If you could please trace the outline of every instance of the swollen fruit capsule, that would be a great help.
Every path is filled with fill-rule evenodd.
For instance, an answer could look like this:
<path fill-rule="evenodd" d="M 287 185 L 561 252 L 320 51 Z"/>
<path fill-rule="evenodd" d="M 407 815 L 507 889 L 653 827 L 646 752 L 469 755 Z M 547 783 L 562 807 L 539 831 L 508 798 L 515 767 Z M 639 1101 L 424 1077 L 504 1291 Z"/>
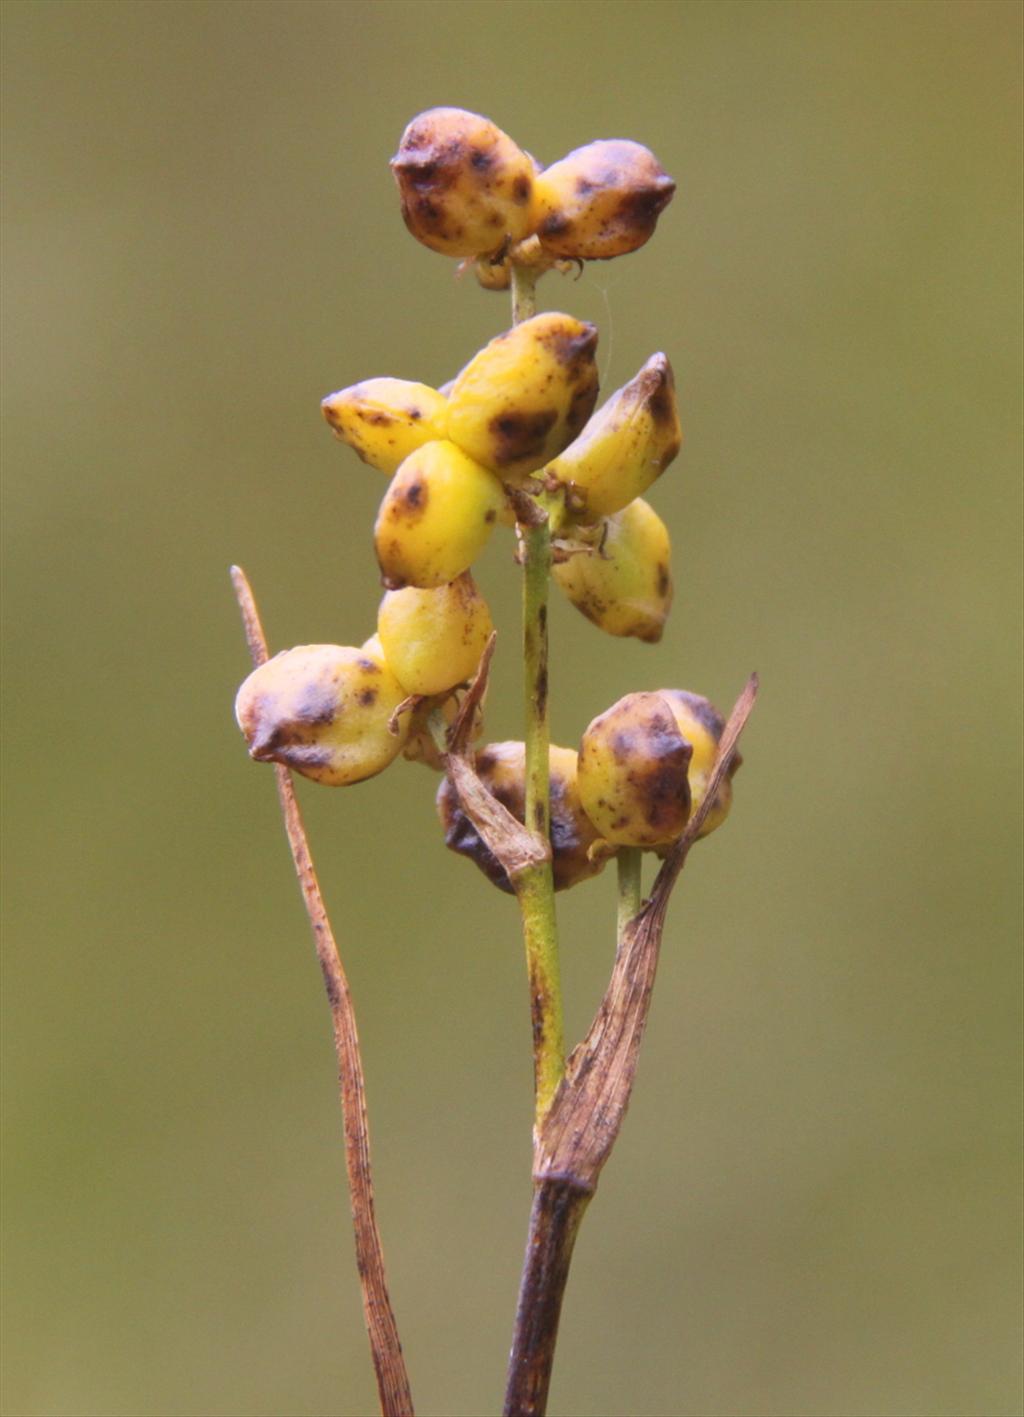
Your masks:
<path fill-rule="evenodd" d="M 578 521 L 593 522 L 618 512 L 646 490 L 668 466 L 679 451 L 682 436 L 676 403 L 673 371 L 665 354 L 654 354 L 631 381 L 611 396 L 590 420 L 582 432 L 546 469 L 547 475 L 572 488 L 582 509 L 576 514 Z"/>
<path fill-rule="evenodd" d="M 590 724 L 581 743 L 579 766 L 580 796 L 587 814 L 601 835 L 614 844 L 655 848 L 667 845 L 682 833 L 694 808 L 703 800 L 724 722 L 706 699 L 677 689 L 628 694 Z M 723 781 L 713 808 L 699 834 L 705 836 L 723 822 L 731 801 L 731 787 Z M 733 761 L 732 773 L 740 760 Z"/>
<path fill-rule="evenodd" d="M 442 394 L 426 385 L 390 378 L 376 378 L 364 381 L 330 395 L 320 403 L 323 415 L 338 438 L 352 447 L 364 462 L 390 475 L 414 451 L 427 442 L 446 437 L 447 401 Z"/>
<path fill-rule="evenodd" d="M 385 593 L 378 610 L 378 634 L 389 667 L 410 695 L 438 695 L 473 676 L 493 629 L 489 608 L 468 571 L 446 585 L 426 589 L 410 586 Z"/>
<path fill-rule="evenodd" d="M 306 645 L 284 651 L 254 670 L 239 688 L 235 706 L 236 718 L 249 746 L 250 756 L 259 761 L 274 761 L 325 785 L 340 786 L 359 782 L 383 770 L 400 752 L 409 727 L 400 719 L 397 733 L 390 732 L 388 720 L 407 693 L 382 660 L 367 650 L 329 645 Z"/>
<path fill-rule="evenodd" d="M 421 113 L 408 124 L 391 165 L 401 196 L 402 214 L 409 231 L 428 248 L 449 256 L 474 257 L 495 252 L 508 243 L 521 240 L 531 230 L 531 203 L 535 170 L 533 160 L 488 118 L 457 108 L 434 108 Z"/>
<path fill-rule="evenodd" d="M 681 834 L 690 815 L 691 799 L 688 772 L 693 749 L 679 728 L 668 702 L 660 693 L 630 693 L 592 721 L 582 738 L 579 760 L 579 790 L 584 809 L 600 835 L 617 845 L 652 847 L 672 841 Z"/>
<path fill-rule="evenodd" d="M 553 564 L 553 577 L 575 607 L 602 630 L 614 636 L 635 637 L 650 644 L 659 641 L 672 603 L 673 587 L 670 569 L 670 539 L 663 521 L 648 503 L 638 497 L 621 511 L 592 528 L 581 528 L 580 549 L 572 551 L 566 560 Z"/>
<path fill-rule="evenodd" d="M 375 528 L 376 551 L 385 585 L 394 590 L 403 586 L 436 587 L 454 580 L 471 565 L 488 541 L 505 500 L 501 485 L 493 474 L 450 441 L 432 441 L 411 454 L 398 469 L 381 504 Z"/>
<path fill-rule="evenodd" d="M 456 377 L 448 394 L 448 437 L 484 466 L 493 469 L 504 481 L 517 482 L 540 468 L 564 448 L 584 426 L 596 402 L 599 384 L 595 360 L 597 332 L 594 326 L 562 313 L 548 312 L 525 321 L 492 340 Z"/>
<path fill-rule="evenodd" d="M 660 214 L 674 194 L 675 185 L 646 146 L 627 140 L 598 140 L 572 152 L 540 174 L 534 186 L 533 225 L 544 247 L 556 256 L 583 260 L 608 259 L 631 252 L 644 245 L 653 233 Z"/>
<path fill-rule="evenodd" d="M 589 849 L 599 838 L 580 801 L 577 780 L 577 753 L 573 750 L 553 745 L 549 748 L 552 866 L 555 890 L 563 890 L 601 872 L 608 854 L 588 856 Z M 512 741 L 488 744 L 476 756 L 476 770 L 485 787 L 522 823 L 525 815 L 524 743 Z M 482 841 L 472 823 L 467 819 L 448 780 L 439 787 L 437 804 L 447 847 L 472 859 L 494 884 L 507 892 L 512 889 L 505 870 Z"/>

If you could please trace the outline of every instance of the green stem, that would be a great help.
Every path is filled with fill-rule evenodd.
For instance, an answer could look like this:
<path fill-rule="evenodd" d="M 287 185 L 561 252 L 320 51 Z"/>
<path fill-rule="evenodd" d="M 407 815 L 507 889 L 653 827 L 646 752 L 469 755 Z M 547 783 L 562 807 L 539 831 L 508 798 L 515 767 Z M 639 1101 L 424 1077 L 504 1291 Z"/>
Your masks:
<path fill-rule="evenodd" d="M 536 272 L 529 268 L 517 265 L 513 262 L 511 272 L 512 322 L 516 325 L 534 316 L 536 312 Z"/>
<path fill-rule="evenodd" d="M 618 890 L 617 938 L 621 946 L 626 926 L 639 914 L 642 902 L 642 854 L 639 848 L 631 847 L 621 847 L 617 855 Z"/>
<path fill-rule="evenodd" d="M 525 717 L 525 825 L 548 841 L 550 834 L 547 595 L 551 561 L 551 530 L 546 520 L 538 526 L 519 525 L 523 564 L 523 641 Z M 523 924 L 532 1015 L 535 1086 L 535 1124 L 540 1127 L 564 1073 L 564 1032 L 556 918 L 551 861 L 526 872 L 516 884 Z M 512 265 L 513 324 L 532 317 L 535 311 L 535 272 Z"/>

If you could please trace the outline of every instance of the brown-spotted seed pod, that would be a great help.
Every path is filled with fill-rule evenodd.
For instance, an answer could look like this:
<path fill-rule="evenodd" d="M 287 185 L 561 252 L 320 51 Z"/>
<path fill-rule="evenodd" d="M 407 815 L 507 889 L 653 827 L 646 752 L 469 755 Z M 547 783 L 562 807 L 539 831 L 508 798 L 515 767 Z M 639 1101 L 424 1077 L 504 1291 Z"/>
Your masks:
<path fill-rule="evenodd" d="M 590 723 L 580 746 L 579 787 L 584 809 L 602 836 L 615 844 L 657 849 L 667 846 L 683 832 L 693 810 L 702 802 L 725 723 L 706 698 L 680 690 L 660 690 L 627 695 Z M 705 837 L 725 820 L 731 801 L 731 785 L 725 780 L 699 834 Z M 730 778 L 739 765 L 738 755 L 733 762 Z"/>
<path fill-rule="evenodd" d="M 670 706 L 660 693 L 641 692 L 627 695 L 592 721 L 582 737 L 579 760 L 579 789 L 583 807 L 600 835 L 617 845 L 651 848 L 671 841 L 681 834 L 690 815 L 691 799 L 688 772 L 693 749 L 680 730 Z"/>
<path fill-rule="evenodd" d="M 384 583 L 390 590 L 409 585 L 427 588 L 449 583 L 466 571 L 484 547 L 505 504 L 505 495 L 497 477 L 451 442 L 442 440 L 425 444 L 406 459 L 396 473 L 382 501 L 375 527 L 375 545 Z"/>
<path fill-rule="evenodd" d="M 595 326 L 559 312 L 545 312 L 521 323 L 489 342 L 456 377 L 448 393 L 448 437 L 479 463 L 493 470 L 503 481 L 518 483 L 564 449 L 586 424 L 598 396 L 598 377 L 595 359 L 597 332 Z"/>
<path fill-rule="evenodd" d="M 507 243 L 519 241 L 530 232 L 534 161 L 488 118 L 461 109 L 440 107 L 422 112 L 407 125 L 391 165 L 400 193 L 403 219 L 412 235 L 430 249 L 452 257 L 477 257 L 499 251 Z"/>
<path fill-rule="evenodd" d="M 334 393 L 322 400 L 321 411 L 338 439 L 348 444 L 364 462 L 390 475 L 394 473 L 407 456 L 425 443 L 445 437 L 447 402 L 444 395 L 426 385 L 393 378 L 373 378 Z"/>
<path fill-rule="evenodd" d="M 664 522 L 647 502 L 638 497 L 625 508 L 592 528 L 581 528 L 577 543 L 569 543 L 567 559 L 554 562 L 552 576 L 574 606 L 594 624 L 612 636 L 635 637 L 647 643 L 659 642 L 672 603 L 673 586 L 670 568 L 670 539 Z"/>
<path fill-rule="evenodd" d="M 239 689 L 235 706 L 236 718 L 255 761 L 274 761 L 324 785 L 339 786 L 354 784 L 380 772 L 398 755 L 409 729 L 401 719 L 393 733 L 388 720 L 407 694 L 382 659 L 367 646 L 360 649 L 330 645 L 306 645 L 283 651 L 253 671 Z"/>
<path fill-rule="evenodd" d="M 682 434 L 676 401 L 674 374 L 665 354 L 655 353 L 631 381 L 609 397 L 588 422 L 578 437 L 545 468 L 545 476 L 570 488 L 578 510 L 570 514 L 579 522 L 593 522 L 618 512 L 648 488 L 673 461 L 681 446 Z"/>
<path fill-rule="evenodd" d="M 489 607 L 467 571 L 448 584 L 426 589 L 411 586 L 386 592 L 378 611 L 378 635 L 389 667 L 409 694 L 429 696 L 440 694 L 473 677 L 493 629 Z"/>
<path fill-rule="evenodd" d="M 552 866 L 555 891 L 564 890 L 601 872 L 608 854 L 588 856 L 588 849 L 598 841 L 598 834 L 581 806 L 577 784 L 577 752 L 553 744 L 549 751 L 551 794 L 551 822 Z M 476 770 L 485 786 L 522 824 L 525 814 L 524 743 L 512 741 L 488 744 L 476 756 Z M 506 872 L 480 838 L 473 825 L 465 815 L 447 778 L 438 791 L 437 804 L 447 847 L 472 859 L 491 881 L 505 891 L 512 890 Z"/>
<path fill-rule="evenodd" d="M 542 172 L 534 184 L 533 226 L 545 248 L 556 256 L 584 260 L 609 259 L 635 251 L 652 236 L 659 216 L 674 194 L 675 184 L 646 147 L 630 140 L 598 140 L 576 150 Z"/>

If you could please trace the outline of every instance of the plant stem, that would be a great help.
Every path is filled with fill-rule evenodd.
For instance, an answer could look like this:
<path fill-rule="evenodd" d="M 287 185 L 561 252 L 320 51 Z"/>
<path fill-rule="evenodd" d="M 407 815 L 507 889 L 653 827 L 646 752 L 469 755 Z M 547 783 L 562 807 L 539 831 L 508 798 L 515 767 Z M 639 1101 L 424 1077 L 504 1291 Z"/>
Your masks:
<path fill-rule="evenodd" d="M 541 1179 L 535 1185 L 503 1412 L 506 1417 L 543 1417 L 546 1408 L 563 1296 L 576 1236 L 591 1193 L 566 1180 Z"/>
<path fill-rule="evenodd" d="M 380 1409 L 384 1417 L 413 1417 L 413 1404 L 399 1336 L 387 1289 L 382 1246 L 375 1216 L 364 1078 L 354 1011 L 349 987 L 319 885 L 289 770 L 275 764 L 277 788 L 293 862 L 311 927 L 332 1018 L 356 1255 L 365 1319 L 377 1381 Z M 268 657 L 267 643 L 248 579 L 239 567 L 231 567 L 231 576 L 253 665 L 258 668 Z"/>
<path fill-rule="evenodd" d="M 637 847 L 621 847 L 617 855 L 618 893 L 617 936 L 620 945 L 623 939 L 626 926 L 639 914 L 642 902 L 641 886 L 642 866 L 642 851 Z"/>
<path fill-rule="evenodd" d="M 513 263 L 511 269 L 512 322 L 516 325 L 534 316 L 536 312 L 536 272 L 529 268 Z"/>
<path fill-rule="evenodd" d="M 551 561 L 550 527 L 546 519 L 539 525 L 519 524 L 523 564 L 523 644 L 525 720 L 525 823 L 547 843 L 550 833 L 547 595 Z M 547 1113 L 564 1072 L 564 1032 L 556 918 L 551 864 L 549 859 L 525 872 L 515 884 L 522 917 L 531 1005 L 535 1087 L 535 1127 L 539 1127 Z M 535 312 L 535 272 L 512 264 L 512 323 L 530 318 Z"/>

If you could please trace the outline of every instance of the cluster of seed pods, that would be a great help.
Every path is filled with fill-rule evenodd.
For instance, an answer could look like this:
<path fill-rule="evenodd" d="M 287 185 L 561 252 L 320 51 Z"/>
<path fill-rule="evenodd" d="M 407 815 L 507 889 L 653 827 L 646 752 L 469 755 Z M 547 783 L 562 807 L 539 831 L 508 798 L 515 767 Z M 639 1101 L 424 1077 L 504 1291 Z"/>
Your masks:
<path fill-rule="evenodd" d="M 254 759 L 280 763 L 324 785 L 350 785 L 374 776 L 400 755 L 443 770 L 443 756 L 426 724 L 433 713 L 452 721 L 460 690 L 473 678 L 492 632 L 491 614 L 470 569 L 492 535 L 514 527 L 523 496 L 535 498 L 553 529 L 553 578 L 573 605 L 605 633 L 658 642 L 673 598 L 668 529 L 643 496 L 674 459 L 682 443 L 673 375 L 667 356 L 656 352 L 630 381 L 597 407 L 596 328 L 565 313 L 546 311 L 492 338 L 441 390 L 398 378 L 372 378 L 327 396 L 321 410 L 338 439 L 389 479 L 373 532 L 384 588 L 375 633 L 359 647 L 308 645 L 286 650 L 251 673 L 237 693 L 236 716 Z M 408 229 L 428 248 L 472 264 L 487 289 L 507 287 L 513 263 L 543 270 L 633 252 L 648 240 L 675 187 L 646 147 L 621 140 L 594 142 L 544 169 L 486 117 L 441 107 L 411 121 L 392 164 Z M 680 689 L 630 693 L 592 721 L 576 750 L 550 748 L 551 834 L 555 887 L 562 890 L 596 874 L 622 845 L 662 851 L 678 837 L 704 794 L 724 723 L 708 700 Z M 524 747 L 520 741 L 482 747 L 475 762 L 481 782 L 522 822 L 524 815 Z M 470 857 L 503 890 L 511 885 L 445 781 L 437 804 L 448 846 Z M 701 831 L 707 835 L 728 813 L 732 785 L 725 779 Z"/>

